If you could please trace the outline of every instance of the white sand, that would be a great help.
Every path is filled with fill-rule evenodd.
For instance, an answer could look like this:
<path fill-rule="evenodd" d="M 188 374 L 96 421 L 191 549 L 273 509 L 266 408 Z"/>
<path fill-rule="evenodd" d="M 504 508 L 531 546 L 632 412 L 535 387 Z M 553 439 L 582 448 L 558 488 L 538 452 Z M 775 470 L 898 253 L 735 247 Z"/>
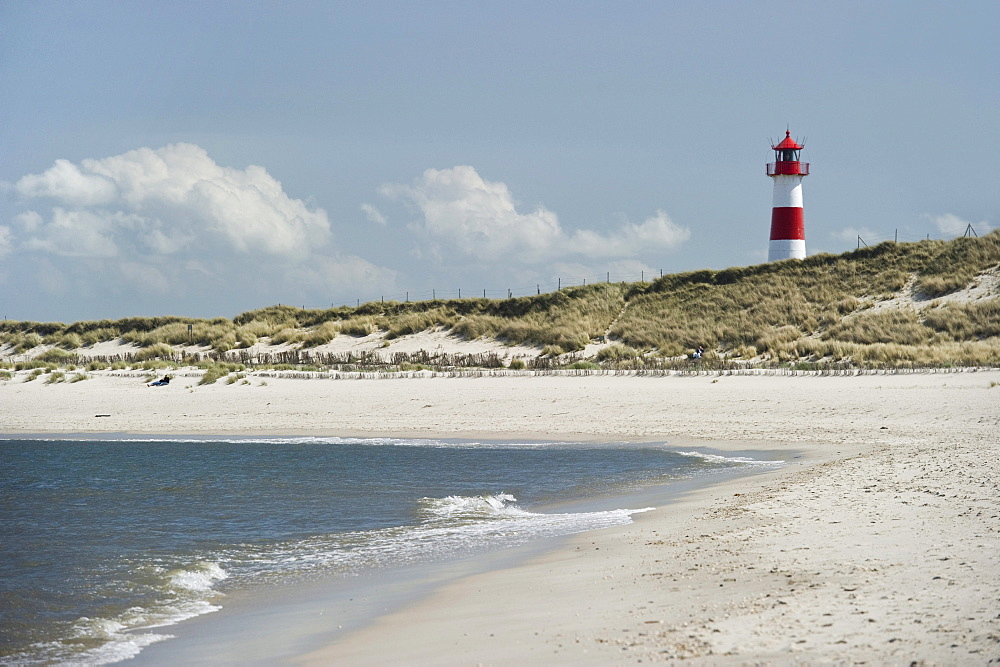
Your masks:
<path fill-rule="evenodd" d="M 0 381 L 0 433 L 67 432 L 349 434 L 510 438 L 657 439 L 743 449 L 782 449 L 807 453 L 778 472 L 725 482 L 643 515 L 633 525 L 576 536 L 567 546 L 528 563 L 459 580 L 361 630 L 341 637 L 330 627 L 331 645 L 301 660 L 313 664 L 616 664 L 689 658 L 696 664 L 876 663 L 983 664 L 1000 657 L 1000 371 L 854 376 L 581 376 L 304 380 L 249 375 L 247 384 L 198 386 L 195 371 L 163 388 L 146 388 L 139 377 L 98 372 L 83 382 L 46 385 L 43 379 Z"/>

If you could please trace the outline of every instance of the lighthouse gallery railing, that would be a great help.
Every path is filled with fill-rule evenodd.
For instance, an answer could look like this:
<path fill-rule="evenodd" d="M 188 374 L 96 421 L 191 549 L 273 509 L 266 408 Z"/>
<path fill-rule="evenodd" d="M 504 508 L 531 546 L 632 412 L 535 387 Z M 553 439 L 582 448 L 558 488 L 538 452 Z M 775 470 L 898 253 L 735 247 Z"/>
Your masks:
<path fill-rule="evenodd" d="M 766 165 L 768 176 L 781 175 L 809 175 L 809 163 L 794 161 L 782 161 L 784 162 L 770 163 Z"/>

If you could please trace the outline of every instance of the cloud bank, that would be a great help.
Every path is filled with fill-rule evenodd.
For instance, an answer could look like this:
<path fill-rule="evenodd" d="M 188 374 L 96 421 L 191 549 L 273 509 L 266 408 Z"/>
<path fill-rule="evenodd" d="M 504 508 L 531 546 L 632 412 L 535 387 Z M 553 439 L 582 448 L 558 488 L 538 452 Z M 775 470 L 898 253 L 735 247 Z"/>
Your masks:
<path fill-rule="evenodd" d="M 345 238 L 368 246 L 380 261 L 400 264 L 391 270 L 337 248 L 326 211 L 287 195 L 281 184 L 262 167 L 233 168 L 217 164 L 202 147 L 182 142 L 157 149 L 143 148 L 101 159 L 59 160 L 42 173 L 25 175 L 4 189 L 16 198 L 18 211 L 0 229 L 1 285 L 25 285 L 23 302 L 45 300 L 78 306 L 83 312 L 59 310 L 58 319 L 82 319 L 127 314 L 235 315 L 239 311 L 279 303 L 321 307 L 426 287 L 426 281 L 472 281 L 484 285 L 550 281 L 556 276 L 593 276 L 617 273 L 653 275 L 646 262 L 679 248 L 692 234 L 659 210 L 638 224 L 624 219 L 607 231 L 564 229 L 557 214 L 544 206 L 521 207 L 506 183 L 484 180 L 471 165 L 427 170 L 410 184 L 384 184 L 378 191 L 390 201 L 400 202 L 417 215 L 409 225 L 399 226 L 372 203 L 359 203 L 357 226 Z"/>
<path fill-rule="evenodd" d="M 485 262 L 522 263 L 552 262 L 559 259 L 574 257 L 593 260 L 610 260 L 675 250 L 691 237 L 690 229 L 675 224 L 662 210 L 638 225 L 627 221 L 609 235 L 581 229 L 570 233 L 563 229 L 556 213 L 542 206 L 523 212 L 518 210 L 514 197 L 505 183 L 484 180 L 472 166 L 458 166 L 448 169 L 428 169 L 410 185 L 390 184 L 382 186 L 381 193 L 391 199 L 403 201 L 420 213 L 420 219 L 409 228 L 440 257 L 456 253 Z"/>
<path fill-rule="evenodd" d="M 142 148 L 102 159 L 58 160 L 45 172 L 23 176 L 10 189 L 24 208 L 0 232 L 0 254 L 16 254 L 27 270 L 47 273 L 38 284 L 65 294 L 109 291 L 136 301 L 155 295 L 195 295 L 211 289 L 228 292 L 229 302 L 263 305 L 284 301 L 330 301 L 330 292 L 351 275 L 377 283 L 391 280 L 393 274 L 357 257 L 339 255 L 333 246 L 331 224 L 325 211 L 288 196 L 280 183 L 262 167 L 252 165 L 242 169 L 220 166 L 198 145 L 179 143 L 156 149 Z"/>
<path fill-rule="evenodd" d="M 83 159 L 79 165 L 61 159 L 43 173 L 24 176 L 14 186 L 16 193 L 26 200 L 54 203 L 47 217 L 32 209 L 18 217 L 29 238 L 28 247 L 68 256 L 116 257 L 126 253 L 175 254 L 207 243 L 239 253 L 298 258 L 309 256 L 311 247 L 329 242 L 330 224 L 323 209 L 310 210 L 302 201 L 286 196 L 280 183 L 259 166 L 236 169 L 217 165 L 199 145 L 177 144 L 158 149 L 143 148 L 103 159 Z"/>

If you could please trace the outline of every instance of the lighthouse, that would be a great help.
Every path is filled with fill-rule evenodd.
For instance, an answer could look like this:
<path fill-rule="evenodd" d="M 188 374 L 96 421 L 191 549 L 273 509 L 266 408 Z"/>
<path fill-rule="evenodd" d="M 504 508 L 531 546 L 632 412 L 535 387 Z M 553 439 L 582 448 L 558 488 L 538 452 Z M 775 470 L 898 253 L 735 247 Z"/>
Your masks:
<path fill-rule="evenodd" d="M 790 131 L 786 130 L 786 136 L 780 143 L 771 146 L 775 153 L 775 162 L 767 164 L 767 175 L 773 179 L 773 205 L 771 221 L 768 261 L 775 261 L 787 259 L 804 259 L 806 255 L 804 225 L 802 186 L 802 179 L 809 174 L 809 163 L 800 162 L 800 152 L 804 146 L 791 139 Z"/>

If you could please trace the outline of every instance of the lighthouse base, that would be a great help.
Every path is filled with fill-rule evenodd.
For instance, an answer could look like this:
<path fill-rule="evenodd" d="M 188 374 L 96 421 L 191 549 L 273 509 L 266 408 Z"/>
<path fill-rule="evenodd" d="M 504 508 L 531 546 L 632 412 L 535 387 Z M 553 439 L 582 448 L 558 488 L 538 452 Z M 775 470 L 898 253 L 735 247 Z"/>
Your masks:
<path fill-rule="evenodd" d="M 785 239 L 779 240 L 771 239 L 769 245 L 768 262 L 789 259 L 804 259 L 806 255 L 805 239 Z"/>

